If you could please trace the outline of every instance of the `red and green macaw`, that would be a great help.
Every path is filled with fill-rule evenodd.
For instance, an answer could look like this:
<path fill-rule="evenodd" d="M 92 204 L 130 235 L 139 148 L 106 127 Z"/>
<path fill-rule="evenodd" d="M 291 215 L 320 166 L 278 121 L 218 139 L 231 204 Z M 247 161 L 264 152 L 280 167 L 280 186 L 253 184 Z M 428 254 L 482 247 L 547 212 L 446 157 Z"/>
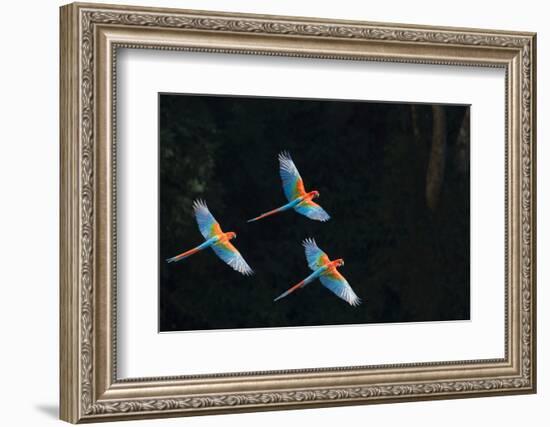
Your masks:
<path fill-rule="evenodd" d="M 288 201 L 288 203 L 281 207 L 267 212 L 247 221 L 253 222 L 271 215 L 291 209 L 311 219 L 325 222 L 331 218 L 324 209 L 312 200 L 321 196 L 317 190 L 306 192 L 303 181 L 289 153 L 281 152 L 278 157 L 280 166 L 279 170 L 282 181 L 284 193 Z"/>
<path fill-rule="evenodd" d="M 336 268 L 344 265 L 344 259 L 330 260 L 327 254 L 318 247 L 314 239 L 305 239 L 303 245 L 305 249 L 305 253 L 309 268 L 314 271 L 312 274 L 277 297 L 274 301 L 280 300 L 296 290 L 304 287 L 317 279 L 327 288 L 340 298 L 353 306 L 357 306 L 361 303 L 360 299 L 355 293 L 347 281 Z"/>
<path fill-rule="evenodd" d="M 166 260 L 168 263 L 179 261 L 188 257 L 206 248 L 212 248 L 216 255 L 232 268 L 244 275 L 252 275 L 253 271 L 239 252 L 230 241 L 238 236 L 233 232 L 223 232 L 219 224 L 210 212 L 205 202 L 200 200 L 196 200 L 193 205 L 194 213 L 200 231 L 206 241 L 200 245 L 194 248 Z"/>

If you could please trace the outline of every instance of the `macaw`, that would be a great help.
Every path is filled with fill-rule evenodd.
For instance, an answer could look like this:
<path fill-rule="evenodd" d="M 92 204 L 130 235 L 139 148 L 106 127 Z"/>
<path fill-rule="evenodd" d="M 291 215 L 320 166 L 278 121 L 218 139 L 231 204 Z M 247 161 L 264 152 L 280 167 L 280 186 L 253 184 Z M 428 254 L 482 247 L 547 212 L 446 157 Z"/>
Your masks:
<path fill-rule="evenodd" d="M 303 245 L 305 249 L 305 253 L 309 268 L 314 271 L 312 274 L 277 297 L 274 301 L 280 300 L 296 290 L 304 287 L 318 278 L 323 285 L 339 297 L 351 305 L 356 306 L 360 304 L 361 300 L 355 293 L 345 278 L 340 273 L 336 268 L 344 265 L 344 259 L 330 260 L 326 253 L 321 250 L 317 245 L 314 239 L 309 239 L 303 240 Z"/>
<path fill-rule="evenodd" d="M 291 209 L 311 219 L 325 222 L 331 218 L 324 209 L 312 200 L 321 196 L 317 190 L 306 192 L 303 181 L 289 153 L 283 152 L 278 155 L 279 165 L 279 170 L 285 195 L 289 202 L 283 206 L 265 213 L 247 221 L 253 222 L 271 215 Z"/>
<path fill-rule="evenodd" d="M 206 248 L 212 248 L 216 255 L 232 268 L 244 275 L 252 275 L 253 271 L 239 252 L 230 241 L 238 236 L 233 232 L 223 232 L 219 224 L 210 212 L 205 202 L 201 200 L 196 200 L 193 204 L 194 213 L 200 232 L 207 241 L 196 247 L 166 260 L 168 263 L 180 261 Z"/>

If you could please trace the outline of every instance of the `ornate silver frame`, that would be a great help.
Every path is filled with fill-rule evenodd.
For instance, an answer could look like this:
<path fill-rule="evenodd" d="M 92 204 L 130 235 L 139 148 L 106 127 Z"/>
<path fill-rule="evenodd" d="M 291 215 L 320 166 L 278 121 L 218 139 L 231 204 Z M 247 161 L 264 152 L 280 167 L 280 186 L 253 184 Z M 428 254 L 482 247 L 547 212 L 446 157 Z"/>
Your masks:
<path fill-rule="evenodd" d="M 536 210 L 535 185 L 535 34 L 503 31 L 431 27 L 346 21 L 89 4 L 70 4 L 61 8 L 60 134 L 61 138 L 60 353 L 61 419 L 74 423 L 96 421 L 390 402 L 536 392 L 535 288 Z M 116 259 L 115 158 L 114 154 L 116 59 L 117 47 L 164 49 L 339 59 L 501 67 L 506 71 L 506 197 L 506 326 L 504 359 L 246 373 L 185 377 L 118 380 L 116 374 Z"/>

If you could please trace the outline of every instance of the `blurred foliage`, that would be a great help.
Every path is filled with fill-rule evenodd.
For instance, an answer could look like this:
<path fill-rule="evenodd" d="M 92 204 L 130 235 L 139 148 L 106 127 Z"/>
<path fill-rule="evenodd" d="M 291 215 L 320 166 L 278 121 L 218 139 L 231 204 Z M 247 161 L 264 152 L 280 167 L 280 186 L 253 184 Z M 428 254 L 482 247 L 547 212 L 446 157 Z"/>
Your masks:
<path fill-rule="evenodd" d="M 160 293 L 160 331 L 451 320 L 469 319 L 469 177 L 468 158 L 458 149 L 460 129 L 468 110 L 466 106 L 445 106 L 447 140 L 444 177 L 437 207 L 432 211 L 426 205 L 426 173 L 432 139 L 432 110 L 430 105 L 417 104 L 178 95 L 162 94 L 160 98 Z M 175 264 L 166 264 L 165 259 L 197 245 L 203 241 L 192 214 L 192 201 L 203 198 L 225 231 L 235 231 L 239 237 L 233 242 L 255 271 L 252 277 L 242 276 L 223 263 L 210 249 Z M 276 303 L 272 299 L 310 274 L 301 244 L 305 237 L 313 237 L 332 259 L 343 257 L 347 263 L 340 269 L 363 302 L 359 307 L 352 307 L 323 287 L 318 281 Z M 321 191 L 319 202 L 333 218 L 327 224 L 313 221 L 294 212 L 285 212 L 248 225 L 245 220 L 286 203 L 278 172 L 277 154 L 283 149 L 290 152 L 305 182 L 306 189 Z"/>

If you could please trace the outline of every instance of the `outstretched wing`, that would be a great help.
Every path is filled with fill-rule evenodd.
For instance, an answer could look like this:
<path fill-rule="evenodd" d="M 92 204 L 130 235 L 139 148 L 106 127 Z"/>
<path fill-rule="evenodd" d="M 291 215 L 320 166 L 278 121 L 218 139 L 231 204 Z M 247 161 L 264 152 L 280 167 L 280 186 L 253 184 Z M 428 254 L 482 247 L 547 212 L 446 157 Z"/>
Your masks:
<path fill-rule="evenodd" d="M 219 224 L 210 212 L 205 202 L 201 200 L 196 200 L 193 204 L 194 212 L 199 229 L 204 238 L 208 239 L 216 235 L 223 233 L 221 228 Z"/>
<path fill-rule="evenodd" d="M 326 253 L 321 250 L 317 245 L 314 239 L 308 238 L 303 241 L 303 245 L 305 249 L 305 253 L 309 268 L 314 271 L 318 269 L 329 262 L 330 260 Z"/>
<path fill-rule="evenodd" d="M 253 274 L 253 271 L 236 248 L 228 241 L 224 242 L 219 242 L 211 246 L 217 256 L 234 269 L 244 275 L 249 275 Z"/>
<path fill-rule="evenodd" d="M 353 306 L 357 306 L 361 303 L 360 299 L 355 293 L 345 278 L 334 268 L 328 270 L 319 277 L 320 280 L 323 285 L 330 290 L 340 298 L 344 300 Z"/>
<path fill-rule="evenodd" d="M 329 220 L 330 218 L 329 214 L 320 206 L 316 203 L 310 200 L 305 200 L 296 206 L 294 208 L 297 212 L 311 219 L 320 221 L 325 222 Z"/>
<path fill-rule="evenodd" d="M 279 171 L 282 180 L 283 188 L 286 198 L 291 201 L 306 194 L 303 181 L 295 165 L 288 152 L 281 152 L 278 157 L 280 165 Z"/>

